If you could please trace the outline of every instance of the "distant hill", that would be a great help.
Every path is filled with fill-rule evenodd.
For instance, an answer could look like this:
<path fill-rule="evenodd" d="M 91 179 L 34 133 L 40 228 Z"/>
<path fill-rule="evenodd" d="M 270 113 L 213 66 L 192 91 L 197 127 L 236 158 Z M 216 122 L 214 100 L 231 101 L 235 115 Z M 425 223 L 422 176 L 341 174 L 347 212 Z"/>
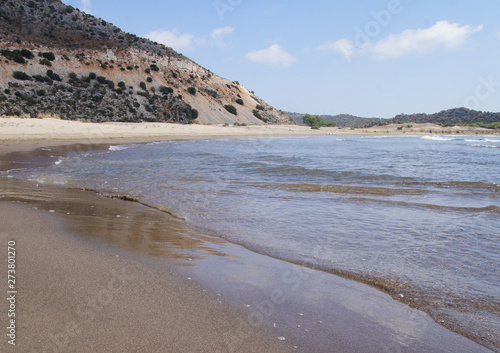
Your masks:
<path fill-rule="evenodd" d="M 378 122 L 382 119 L 372 118 L 367 118 L 359 117 L 347 114 L 340 114 L 338 115 L 319 115 L 320 118 L 329 121 L 337 123 L 337 126 L 342 127 L 363 127 L 368 124 L 372 122 Z M 302 117 L 306 114 L 286 112 L 295 122 L 300 124 L 304 124 L 303 123 Z"/>
<path fill-rule="evenodd" d="M 448 126 L 459 125 L 468 125 L 493 128 L 500 128 L 500 113 L 485 112 L 473 110 L 465 108 L 453 108 L 455 109 L 444 110 L 440 112 L 432 114 L 401 114 L 389 119 L 365 118 L 344 114 L 332 116 L 324 115 L 318 116 L 327 121 L 331 121 L 336 122 L 338 127 L 355 127 L 353 128 L 369 127 L 379 125 L 417 123 L 430 123 Z M 292 113 L 287 114 L 297 123 L 302 124 L 302 117 L 306 114 Z"/>
<path fill-rule="evenodd" d="M 235 123 L 242 124 L 291 123 L 289 117 L 271 106 L 237 82 L 222 78 L 168 47 L 125 32 L 108 22 L 66 5 L 59 0 L 0 0 L 0 114 L 23 116 L 55 115 L 67 119 L 84 119 L 94 121 L 160 121 L 186 123 Z"/>
<path fill-rule="evenodd" d="M 488 127 L 488 126 L 500 128 L 500 113 L 486 112 L 478 111 L 465 108 L 453 108 L 455 109 L 444 110 L 438 113 L 427 115 L 429 114 L 413 114 L 409 115 L 401 114 L 394 117 L 392 121 L 396 123 L 407 123 L 411 122 L 418 123 L 430 123 L 446 125 L 475 125 Z"/>

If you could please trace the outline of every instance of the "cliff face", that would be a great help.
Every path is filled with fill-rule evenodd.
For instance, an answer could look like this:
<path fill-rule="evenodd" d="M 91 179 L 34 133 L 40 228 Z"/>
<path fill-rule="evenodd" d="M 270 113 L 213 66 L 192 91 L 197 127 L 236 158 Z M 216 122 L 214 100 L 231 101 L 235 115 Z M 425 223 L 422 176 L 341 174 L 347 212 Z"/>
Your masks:
<path fill-rule="evenodd" d="M 66 119 L 85 119 L 95 121 L 162 121 L 186 123 L 240 123 L 253 124 L 274 123 L 290 123 L 288 116 L 272 107 L 237 82 L 221 78 L 170 48 L 124 32 L 113 25 L 64 4 L 58 0 L 0 0 L 0 114 L 11 115 L 27 115 L 47 114 L 58 115 Z"/>

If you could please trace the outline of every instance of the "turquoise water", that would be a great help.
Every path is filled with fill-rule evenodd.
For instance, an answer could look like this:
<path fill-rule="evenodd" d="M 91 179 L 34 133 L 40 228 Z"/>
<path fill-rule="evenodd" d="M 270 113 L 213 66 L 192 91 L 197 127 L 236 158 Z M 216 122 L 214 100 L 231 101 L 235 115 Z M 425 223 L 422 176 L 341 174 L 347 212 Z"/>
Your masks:
<path fill-rule="evenodd" d="M 12 170 L 11 175 L 44 183 L 90 188 L 117 195 L 128 195 L 152 206 L 169 210 L 195 228 L 245 246 L 254 251 L 359 280 L 382 288 L 396 299 L 429 312 L 438 322 L 477 330 L 499 341 L 500 314 L 500 136 L 325 136 L 319 137 L 224 139 L 166 142 L 143 145 L 111 146 L 109 150 L 72 153 L 58 159 L 50 167 Z"/>

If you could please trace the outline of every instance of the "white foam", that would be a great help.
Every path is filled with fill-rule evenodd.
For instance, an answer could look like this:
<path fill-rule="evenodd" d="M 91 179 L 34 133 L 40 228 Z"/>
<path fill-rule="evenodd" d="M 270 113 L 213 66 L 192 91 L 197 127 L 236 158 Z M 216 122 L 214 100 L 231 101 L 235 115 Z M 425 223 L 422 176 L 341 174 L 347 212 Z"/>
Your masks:
<path fill-rule="evenodd" d="M 500 140 L 490 139 L 486 138 L 484 139 L 466 139 L 463 141 L 468 142 L 481 142 L 496 143 L 500 143 Z"/>
<path fill-rule="evenodd" d="M 449 141 L 454 140 L 454 138 L 442 136 L 434 136 L 426 135 L 427 136 L 423 136 L 421 139 L 429 140 L 442 141 Z"/>
<path fill-rule="evenodd" d="M 109 151 L 119 151 L 127 149 L 133 146 L 127 145 L 112 145 L 109 147 Z"/>
<path fill-rule="evenodd" d="M 477 144 L 467 144 L 467 146 L 475 147 L 492 148 L 500 148 L 500 146 L 495 145 L 491 145 Z"/>

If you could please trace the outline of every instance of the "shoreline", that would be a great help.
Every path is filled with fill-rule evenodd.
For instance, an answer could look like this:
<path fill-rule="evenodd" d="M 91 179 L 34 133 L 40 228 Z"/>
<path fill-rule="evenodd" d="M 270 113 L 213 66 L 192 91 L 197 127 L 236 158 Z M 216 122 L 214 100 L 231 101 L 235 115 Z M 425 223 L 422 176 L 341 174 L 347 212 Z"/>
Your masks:
<path fill-rule="evenodd" d="M 150 264 L 119 253 L 103 249 L 70 235 L 57 217 L 24 205 L 0 202 L 0 210 L 10 221 L 2 221 L 2 243 L 6 246 L 8 240 L 14 240 L 17 253 L 17 284 L 16 348 L 26 351 L 62 352 L 67 351 L 92 351 L 97 352 L 135 350 L 152 351 L 160 349 L 171 351 L 230 351 L 230 337 L 224 334 L 232 331 L 242 313 L 240 309 L 203 290 L 194 281 L 187 281 L 169 267 Z M 260 352 L 269 347 L 280 352 L 290 351 L 285 344 L 273 337 L 264 329 L 256 329 L 255 334 L 260 339 L 253 341 L 243 340 L 239 343 L 249 351 Z M 0 345 L 6 352 L 9 345 L 5 336 Z M 2 304 L 2 312 L 6 313 L 8 301 L 4 300 Z"/>
<path fill-rule="evenodd" d="M 394 300 L 387 294 L 365 284 L 256 253 L 220 239 L 198 234 L 178 220 L 142 205 L 114 199 L 107 199 L 86 191 L 40 186 L 33 194 L 26 194 L 26 185 L 10 179 L 12 193 L 1 198 L 0 209 L 6 216 L 2 222 L 2 241 L 15 240 L 18 253 L 19 296 L 19 344 L 29 345 L 30 350 L 43 348 L 52 351 L 81 351 L 77 347 L 91 348 L 97 352 L 136 346 L 143 334 L 149 337 L 146 348 L 151 351 L 166 347 L 171 351 L 269 351 L 325 352 L 334 350 L 340 352 L 384 352 L 390 350 L 426 351 L 485 352 L 490 350 L 438 324 L 425 313 Z M 134 277 L 123 288 L 109 285 L 118 270 Z M 151 248 L 141 242 L 141 237 L 155 237 L 156 242 L 169 245 Z M 203 346 L 208 341 L 211 347 Z"/>
<path fill-rule="evenodd" d="M 293 136 L 362 135 L 426 135 L 430 134 L 475 135 L 499 135 L 500 131 L 474 127 L 459 127 L 445 128 L 437 125 L 429 124 L 414 124 L 411 129 L 398 130 L 399 125 L 393 125 L 363 129 L 358 129 L 331 127 L 314 130 L 309 127 L 296 125 L 262 125 L 240 126 L 202 125 L 195 124 L 187 125 L 164 123 L 93 123 L 78 121 L 70 121 L 53 118 L 37 119 L 28 119 L 9 117 L 0 117 L 0 153 L 30 151 L 40 147 L 69 145 L 70 144 L 115 144 L 142 143 L 180 139 L 194 139 L 236 137 L 270 137 Z"/>
<path fill-rule="evenodd" d="M 445 341 L 450 340 L 445 344 L 450 345 L 451 340 L 463 343 L 457 345 L 457 351 L 466 351 L 466 349 L 461 346 L 468 347 L 474 347 L 475 344 L 467 339 L 437 324 L 425 314 L 415 309 L 411 309 L 405 305 L 398 302 L 391 303 L 393 300 L 387 295 L 388 298 L 379 297 L 380 294 L 373 294 L 380 291 L 370 287 L 370 289 L 364 288 L 366 285 L 356 282 L 354 282 L 357 289 L 363 298 L 364 298 L 362 303 L 358 298 L 358 304 L 370 314 L 366 317 L 357 317 L 360 315 L 359 310 L 352 307 L 354 303 L 350 303 L 347 299 L 343 301 L 334 300 L 333 303 L 328 301 L 328 305 L 335 305 L 339 307 L 344 311 L 347 309 L 349 318 L 344 319 L 351 325 L 358 326 L 368 325 L 367 324 L 376 326 L 374 330 L 372 340 L 377 340 L 378 347 L 394 344 L 394 341 L 388 340 L 388 337 L 384 336 L 385 331 L 388 329 L 386 325 L 394 318 L 389 315 L 394 314 L 399 315 L 398 322 L 404 322 L 404 316 L 409 316 L 414 326 L 416 320 L 418 325 L 425 327 L 426 337 L 420 337 L 416 339 L 413 337 L 410 339 L 412 346 L 415 345 L 421 347 L 433 347 L 437 349 L 439 347 L 444 347 L 443 342 L 440 342 L 440 339 L 431 339 L 431 343 L 427 342 L 429 339 L 429 334 L 428 330 L 436 331 L 442 337 L 446 337 Z M 267 271 L 275 272 L 275 268 L 282 266 L 282 272 L 289 271 L 285 266 L 291 266 L 297 273 L 301 273 L 301 271 L 310 271 L 317 274 L 311 276 L 310 272 L 307 272 L 307 277 L 314 277 L 314 285 L 307 285 L 307 290 L 313 291 L 317 291 L 320 282 L 322 286 L 326 278 L 321 276 L 332 276 L 328 281 L 333 281 L 329 288 L 332 290 L 340 285 L 344 285 L 346 287 L 352 286 L 352 281 L 346 280 L 331 274 L 326 273 L 322 275 L 316 273 L 319 271 L 309 270 L 302 270 L 302 266 L 285 263 L 282 261 L 274 259 L 263 259 L 267 256 L 257 254 L 245 249 L 246 250 L 240 249 L 238 245 L 228 245 L 231 249 L 230 253 L 235 254 L 240 254 L 240 257 L 245 259 L 246 264 L 240 268 L 241 273 L 247 273 L 257 265 L 257 267 L 262 267 L 264 263 L 268 264 Z M 84 142 L 80 139 L 64 140 L 40 140 L 36 141 L 22 140 L 24 141 L 6 142 L 11 146 L 6 146 L 22 151 L 23 149 L 26 151 L 30 151 L 35 148 L 51 146 L 66 146 L 70 144 L 80 143 L 89 144 L 93 142 L 98 142 L 104 144 L 116 144 L 143 143 L 166 140 L 179 139 L 188 139 L 231 137 L 241 137 L 239 136 L 223 136 L 217 135 L 201 136 L 190 136 L 190 137 L 178 135 L 176 136 L 167 136 L 159 137 L 155 136 L 151 137 L 123 137 L 92 140 L 84 139 Z M 362 351 L 359 343 L 362 342 L 369 343 L 364 341 L 361 337 L 355 337 L 364 334 L 363 330 L 359 330 L 354 334 L 350 334 L 349 337 L 343 337 L 343 343 L 335 347 L 341 351 L 349 351 L 356 345 L 356 351 Z M 384 317 L 388 321 L 385 323 L 382 322 L 372 323 L 373 317 L 370 313 L 376 305 L 374 301 L 380 300 L 383 298 L 382 302 L 389 307 L 386 308 L 390 314 Z M 203 274 L 202 278 L 197 278 L 197 283 L 201 283 L 202 287 L 209 288 L 212 284 L 207 282 L 206 278 L 208 278 L 213 275 L 201 269 L 204 267 L 202 266 L 188 273 L 190 277 L 195 278 L 202 274 Z M 304 300 L 304 294 L 300 295 L 294 293 L 294 294 L 289 297 L 297 296 L 298 298 L 293 301 L 293 304 L 283 305 L 285 313 L 280 315 L 291 319 L 290 313 L 297 304 Z M 303 337 L 304 334 L 291 333 L 297 329 L 294 327 L 286 327 L 284 335 L 291 337 L 298 342 L 302 341 L 312 343 L 309 337 Z M 227 273 L 221 263 L 229 261 L 228 258 L 232 258 L 231 256 L 216 260 L 213 255 L 209 260 L 213 267 L 218 269 L 218 273 L 221 274 Z M 334 331 L 341 336 L 347 333 L 339 334 L 339 328 L 334 326 L 330 321 L 330 325 L 323 325 L 323 331 L 321 331 L 321 335 L 328 335 L 332 331 Z M 308 350 L 311 351 L 325 351 L 318 348 L 321 347 L 327 348 L 326 347 L 324 342 L 329 342 L 324 336 L 322 339 L 327 341 L 318 341 L 318 345 L 315 345 L 316 350 Z M 185 272 L 183 266 L 179 267 L 175 265 L 168 271 L 181 272 Z M 261 294 L 255 292 L 252 297 L 250 294 L 248 302 L 257 300 Z M 230 297 L 229 302 L 233 303 L 237 299 L 238 293 L 233 293 Z M 78 236 L 78 231 L 73 232 L 64 232 L 64 236 L 69 237 L 74 233 Z M 229 291 L 227 284 L 223 282 L 219 285 Z M 0 146 L 0 153 L 5 153 L 9 151 L 9 149 L 4 149 Z M 280 277 L 276 277 L 271 280 L 275 282 L 280 282 Z M 342 296 L 348 297 L 345 287 L 343 290 Z M 266 327 L 268 329 L 272 328 L 268 326 L 272 324 L 269 320 Z M 274 342 L 277 337 L 272 337 L 269 342 Z M 121 204 L 120 207 L 129 208 L 128 205 Z M 310 309 L 315 312 L 319 307 L 314 307 Z M 405 341 L 402 346 L 400 342 L 397 344 L 401 347 L 408 343 Z M 112 200 L 111 203 L 119 203 L 119 200 Z M 212 294 L 218 291 L 212 287 Z M 339 279 L 347 282 L 339 284 Z M 235 285 L 241 285 L 240 281 L 236 281 Z M 403 309 L 397 306 L 398 304 L 406 307 Z M 241 135 L 244 136 L 263 136 L 261 135 Z M 105 232 L 104 227 L 99 231 L 103 233 Z M 230 261 L 226 266 L 231 266 L 233 265 Z M 394 330 L 395 328 L 390 325 L 389 329 Z M 213 281 L 217 281 L 220 279 L 212 278 Z M 312 136 L 319 136 L 315 132 Z M 53 215 L 46 215 L 52 219 Z M 264 275 L 264 271 L 261 271 L 261 275 Z M 396 332 L 394 335 L 402 335 Z M 242 317 L 241 313 L 236 316 Z M 311 322 L 308 324 L 312 325 L 315 322 Z M 22 215 L 25 212 L 19 211 Z M 145 259 L 141 259 L 141 264 Z M 203 259 L 199 261 L 203 264 Z M 381 291 L 380 295 L 385 295 Z M 266 136 L 275 136 L 273 135 L 263 135 Z M 259 331 L 258 335 L 263 334 Z M 220 129 L 229 129 L 220 127 Z M 267 287 L 268 292 L 271 290 Z M 347 350 L 348 346 L 352 347 Z M 303 134 L 299 134 L 300 136 L 304 136 Z M 96 202 L 101 203 L 102 200 Z M 475 349 L 479 349 L 480 345 Z M 284 135 L 287 136 L 294 136 L 292 135 Z M 410 323 L 406 322 L 407 326 Z M 70 220 L 69 223 L 74 222 Z M 460 340 L 457 336 L 462 338 Z M 0 203 L 0 206 L 4 203 Z M 337 313 L 333 315 L 339 315 Z M 325 333 L 325 327 L 327 331 Z M 354 346 L 350 346 L 352 343 Z M 255 350 L 259 351 L 263 350 Z"/>

